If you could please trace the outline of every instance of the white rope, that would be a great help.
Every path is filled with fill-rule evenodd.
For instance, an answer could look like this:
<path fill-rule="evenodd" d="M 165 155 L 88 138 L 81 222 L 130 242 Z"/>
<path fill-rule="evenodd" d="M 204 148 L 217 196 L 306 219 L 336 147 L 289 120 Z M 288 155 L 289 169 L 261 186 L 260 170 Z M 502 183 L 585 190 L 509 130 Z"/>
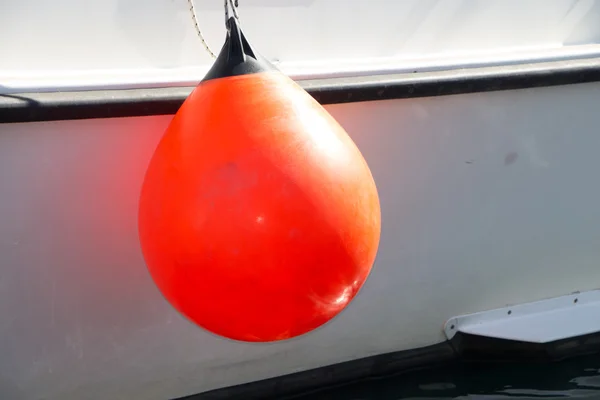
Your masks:
<path fill-rule="evenodd" d="M 204 47 L 211 57 L 215 60 L 216 56 L 207 43 L 201 31 L 199 26 L 198 21 L 193 2 L 193 0 L 188 0 L 189 8 L 192 18 L 197 34 L 201 41 Z M 227 8 L 226 10 L 226 15 L 227 13 Z"/>
<path fill-rule="evenodd" d="M 234 17 L 238 20 L 239 20 L 239 16 L 237 11 L 237 7 L 239 7 L 239 0 L 224 0 L 225 16 L 225 21 L 226 27 L 230 17 L 229 10 L 230 7 L 231 9 Z"/>
<path fill-rule="evenodd" d="M 209 46 L 204 37 L 200 29 L 197 16 L 193 2 L 193 0 L 188 0 L 189 8 L 196 32 L 206 50 L 213 59 L 215 59 L 216 55 Z M 239 17 L 237 9 L 239 6 L 239 0 L 224 0 L 225 16 L 225 24 L 227 28 L 230 15 L 229 8 L 231 8 L 234 17 L 239 21 Z"/>

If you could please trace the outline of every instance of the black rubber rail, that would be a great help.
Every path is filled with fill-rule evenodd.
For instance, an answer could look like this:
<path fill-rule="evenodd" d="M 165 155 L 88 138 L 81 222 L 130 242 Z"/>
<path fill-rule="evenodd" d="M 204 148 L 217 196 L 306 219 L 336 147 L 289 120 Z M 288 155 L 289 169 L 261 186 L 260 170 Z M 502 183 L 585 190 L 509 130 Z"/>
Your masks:
<path fill-rule="evenodd" d="M 298 81 L 320 104 L 331 104 L 465 94 L 470 93 L 533 88 L 596 82 L 600 82 L 600 57 L 562 61 L 509 65 L 497 67 L 469 68 L 440 71 L 418 72 L 389 75 L 379 75 L 344 78 L 334 78 Z M 168 87 L 124 90 L 104 90 L 0 94 L 0 123 L 9 123 L 43 121 L 164 115 L 174 114 L 194 87 Z"/>

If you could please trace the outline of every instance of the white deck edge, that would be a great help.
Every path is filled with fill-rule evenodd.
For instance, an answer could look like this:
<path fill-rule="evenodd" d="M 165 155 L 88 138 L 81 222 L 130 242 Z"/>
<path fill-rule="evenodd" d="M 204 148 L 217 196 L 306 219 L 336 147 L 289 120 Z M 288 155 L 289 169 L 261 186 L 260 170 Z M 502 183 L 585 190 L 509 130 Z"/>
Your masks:
<path fill-rule="evenodd" d="M 563 46 L 559 44 L 553 46 L 515 49 L 498 49 L 467 54 L 437 54 L 421 59 L 402 57 L 353 60 L 332 60 L 301 63 L 275 63 L 279 68 L 293 79 L 300 80 L 357 77 L 363 76 L 388 75 L 415 72 L 443 71 L 470 68 L 487 67 L 591 58 L 600 56 L 600 44 L 573 46 Z M 210 65 L 167 69 L 77 70 L 53 70 L 28 72 L 0 70 L 0 94 L 68 91 L 113 90 L 195 86 L 207 72 Z"/>

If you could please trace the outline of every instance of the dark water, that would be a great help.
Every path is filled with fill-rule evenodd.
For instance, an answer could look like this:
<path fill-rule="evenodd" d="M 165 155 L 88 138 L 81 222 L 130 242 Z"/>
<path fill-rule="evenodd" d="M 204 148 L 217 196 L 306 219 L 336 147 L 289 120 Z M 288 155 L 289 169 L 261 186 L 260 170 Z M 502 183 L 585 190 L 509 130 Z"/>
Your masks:
<path fill-rule="evenodd" d="M 294 398 L 294 400 L 410 400 L 476 399 L 480 400 L 537 399 L 600 399 L 600 355 L 595 355 L 546 364 L 536 363 L 504 364 L 455 364 L 441 368 L 358 382 L 344 386 L 315 392 Z"/>

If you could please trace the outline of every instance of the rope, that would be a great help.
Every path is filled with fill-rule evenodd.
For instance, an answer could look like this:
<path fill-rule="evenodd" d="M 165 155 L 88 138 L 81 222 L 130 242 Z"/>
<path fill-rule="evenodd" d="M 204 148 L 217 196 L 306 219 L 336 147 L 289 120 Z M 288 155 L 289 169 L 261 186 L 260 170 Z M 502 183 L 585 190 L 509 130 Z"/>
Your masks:
<path fill-rule="evenodd" d="M 239 6 L 239 0 L 224 0 L 225 16 L 225 21 L 226 27 L 230 17 L 229 10 L 230 7 L 231 9 L 234 17 L 239 20 L 239 16 L 237 10 Z"/>
<path fill-rule="evenodd" d="M 205 49 L 214 60 L 216 56 L 209 46 L 204 37 L 199 26 L 198 20 L 194 5 L 193 0 L 188 0 L 189 9 L 196 32 L 202 43 Z M 230 13 L 229 9 L 231 8 L 234 18 L 239 19 L 237 8 L 239 7 L 239 0 L 224 0 L 225 22 L 226 28 L 230 17 Z"/>
<path fill-rule="evenodd" d="M 188 0 L 189 8 L 191 15 L 197 34 L 201 41 L 204 47 L 211 57 L 215 60 L 216 56 L 207 43 L 200 29 L 195 9 L 193 2 L 193 0 Z"/>

